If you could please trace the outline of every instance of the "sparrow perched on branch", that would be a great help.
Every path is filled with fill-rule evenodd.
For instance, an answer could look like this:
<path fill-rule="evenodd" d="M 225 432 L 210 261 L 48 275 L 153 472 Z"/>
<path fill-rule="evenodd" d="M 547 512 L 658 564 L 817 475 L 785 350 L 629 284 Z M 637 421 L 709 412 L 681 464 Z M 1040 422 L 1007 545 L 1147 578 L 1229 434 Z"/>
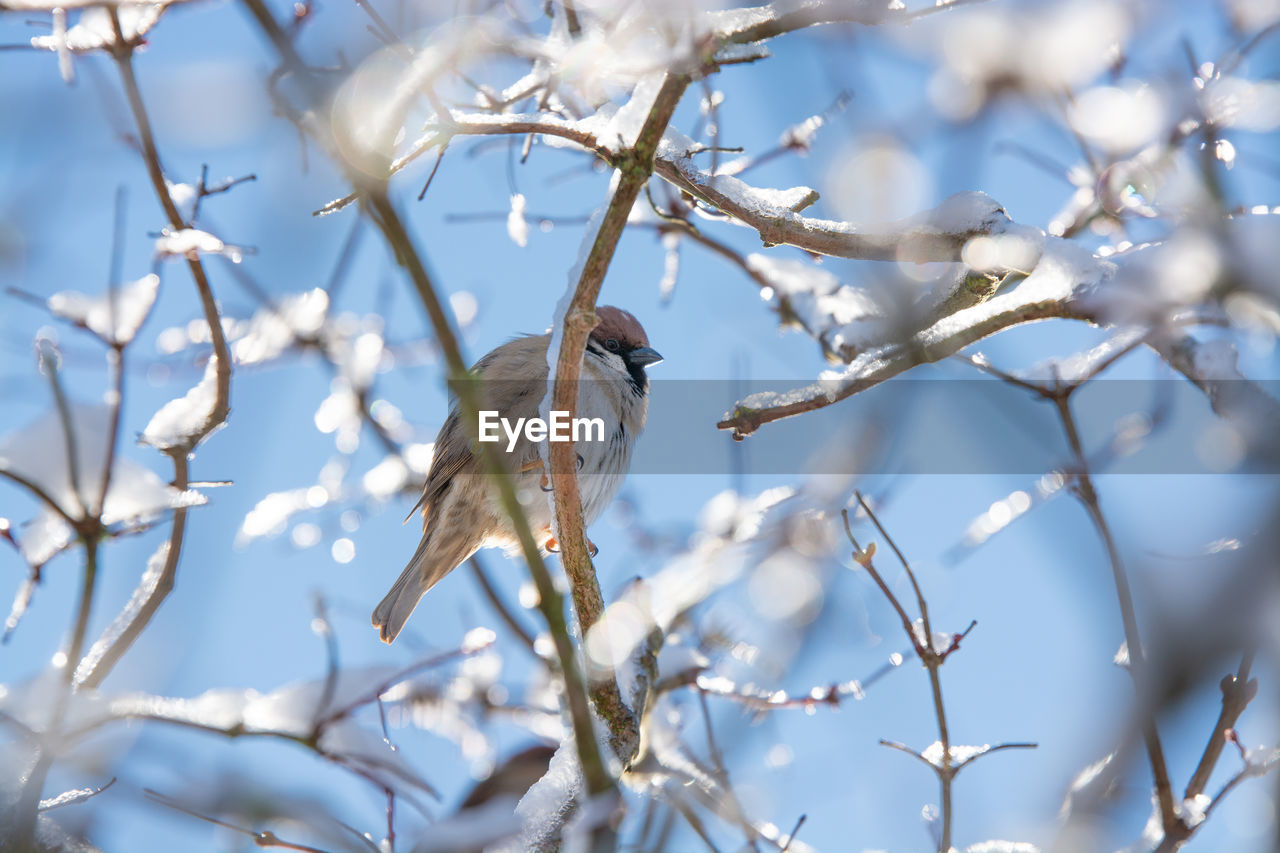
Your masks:
<path fill-rule="evenodd" d="M 496 486 L 483 474 L 473 450 L 472 437 L 480 435 L 479 424 L 465 425 L 456 401 L 437 437 L 432 462 L 420 501 L 424 533 L 415 554 L 371 616 L 384 642 L 392 643 L 423 595 L 453 569 L 483 547 L 503 547 L 511 553 L 519 549 L 519 539 L 498 502 Z M 575 441 L 585 524 L 591 524 L 613 499 L 628 472 L 633 446 L 646 421 L 649 387 L 645 367 L 662 360 L 633 314 L 611 306 L 596 307 L 598 323 L 591 333 L 584 354 L 575 418 L 603 420 L 603 431 L 589 427 Z M 550 390 L 547 356 L 551 335 L 517 337 L 486 354 L 471 370 L 481 397 L 481 410 L 495 411 L 508 424 L 539 417 L 539 405 Z M 517 493 L 531 497 L 522 501 L 531 529 L 545 551 L 555 550 L 550 504 L 540 492 L 550 488 L 537 443 L 523 429 L 518 436 L 499 433 L 497 447 L 514 479 Z"/>

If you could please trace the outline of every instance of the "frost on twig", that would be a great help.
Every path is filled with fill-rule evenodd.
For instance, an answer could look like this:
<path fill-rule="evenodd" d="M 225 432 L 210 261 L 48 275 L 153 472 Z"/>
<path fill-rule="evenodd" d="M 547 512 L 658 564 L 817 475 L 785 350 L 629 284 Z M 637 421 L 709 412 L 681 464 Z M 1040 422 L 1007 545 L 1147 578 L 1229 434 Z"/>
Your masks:
<path fill-rule="evenodd" d="M 38 807 L 42 812 L 77 804 L 85 801 L 101 793 L 115 783 L 114 778 L 101 787 L 95 788 L 84 788 L 68 790 L 54 797 L 42 799 Z"/>
<path fill-rule="evenodd" d="M 946 199 L 936 208 L 893 223 L 868 225 L 805 217 L 799 212 L 817 201 L 817 193 L 803 186 L 785 190 L 761 190 L 729 175 L 712 175 L 695 163 L 689 152 L 695 148 L 692 140 L 671 129 L 663 139 L 655 161 L 655 172 L 673 185 L 754 230 L 766 245 L 790 245 L 818 254 L 852 258 L 922 262 L 960 260 L 962 250 L 971 238 L 1002 234 L 1011 223 L 1002 206 L 981 192 L 960 193 Z"/>
<path fill-rule="evenodd" d="M 83 791 L 69 791 L 62 795 L 40 801 L 34 827 L 34 841 L 40 853 L 103 853 L 100 849 L 63 828 L 54 818 L 44 812 L 56 809 L 63 797 L 67 797 L 66 804 L 77 802 L 77 798 L 87 798 L 93 788 Z M 19 823 L 14 812 L 20 807 L 22 791 L 15 778 L 0 779 L 0 849 L 16 849 L 17 840 L 13 834 L 17 829 Z"/>

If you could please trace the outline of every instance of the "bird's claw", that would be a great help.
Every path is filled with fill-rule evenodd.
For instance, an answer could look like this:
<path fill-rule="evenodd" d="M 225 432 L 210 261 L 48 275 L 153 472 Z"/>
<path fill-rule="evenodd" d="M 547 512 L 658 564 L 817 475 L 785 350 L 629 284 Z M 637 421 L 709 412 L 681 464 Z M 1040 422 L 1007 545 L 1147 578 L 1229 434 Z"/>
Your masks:
<path fill-rule="evenodd" d="M 542 472 L 540 483 L 540 489 L 544 492 L 552 492 L 553 488 L 550 483 L 545 467 Z M 531 463 L 522 468 L 522 472 L 530 471 L 543 467 L 541 462 Z M 585 460 L 581 453 L 577 454 L 577 470 L 581 471 L 585 463 Z"/>
<path fill-rule="evenodd" d="M 552 537 L 548 537 L 545 541 L 543 547 L 550 553 L 560 553 L 560 547 L 556 538 Z M 589 550 L 589 557 L 594 558 L 598 553 L 599 549 L 590 539 L 585 540 Z"/>

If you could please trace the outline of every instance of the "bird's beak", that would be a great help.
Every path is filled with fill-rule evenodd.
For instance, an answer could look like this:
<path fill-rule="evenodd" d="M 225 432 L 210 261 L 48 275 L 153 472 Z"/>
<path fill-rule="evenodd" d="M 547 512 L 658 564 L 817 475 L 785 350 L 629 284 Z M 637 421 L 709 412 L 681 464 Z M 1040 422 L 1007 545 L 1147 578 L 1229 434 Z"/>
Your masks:
<path fill-rule="evenodd" d="M 646 346 L 631 350 L 627 355 L 628 362 L 642 367 L 663 361 L 663 357 L 655 350 Z"/>

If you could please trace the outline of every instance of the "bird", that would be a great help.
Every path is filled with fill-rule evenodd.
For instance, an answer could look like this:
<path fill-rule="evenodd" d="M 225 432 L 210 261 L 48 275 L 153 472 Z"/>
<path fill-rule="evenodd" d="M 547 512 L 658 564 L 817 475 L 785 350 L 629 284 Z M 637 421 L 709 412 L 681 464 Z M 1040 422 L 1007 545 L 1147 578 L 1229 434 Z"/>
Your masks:
<path fill-rule="evenodd" d="M 433 456 L 420 500 L 411 512 L 421 509 L 424 531 L 417 549 L 392 587 L 372 613 L 372 623 L 385 643 L 393 642 L 423 596 L 451 571 L 482 548 L 501 547 L 511 554 L 519 552 L 520 541 L 499 504 L 496 486 L 482 473 L 471 439 L 479 431 L 466 428 L 456 399 L 436 438 Z M 629 469 L 633 447 L 646 422 L 650 387 L 645 368 L 664 360 L 651 346 L 642 325 L 631 313 L 613 306 L 598 306 L 595 310 L 597 321 L 585 346 L 575 418 L 599 418 L 605 426 L 576 441 L 584 522 L 589 525 L 598 518 L 619 490 Z M 483 356 L 471 370 L 481 397 L 481 409 L 495 410 L 510 423 L 539 416 L 539 407 L 550 386 L 547 355 L 551 334 L 517 336 Z M 510 445 L 505 434 L 496 448 L 506 459 L 517 493 L 522 495 L 528 522 L 543 551 L 552 552 L 558 547 L 552 535 L 552 511 L 541 492 L 550 490 L 537 443 L 522 432 Z"/>

